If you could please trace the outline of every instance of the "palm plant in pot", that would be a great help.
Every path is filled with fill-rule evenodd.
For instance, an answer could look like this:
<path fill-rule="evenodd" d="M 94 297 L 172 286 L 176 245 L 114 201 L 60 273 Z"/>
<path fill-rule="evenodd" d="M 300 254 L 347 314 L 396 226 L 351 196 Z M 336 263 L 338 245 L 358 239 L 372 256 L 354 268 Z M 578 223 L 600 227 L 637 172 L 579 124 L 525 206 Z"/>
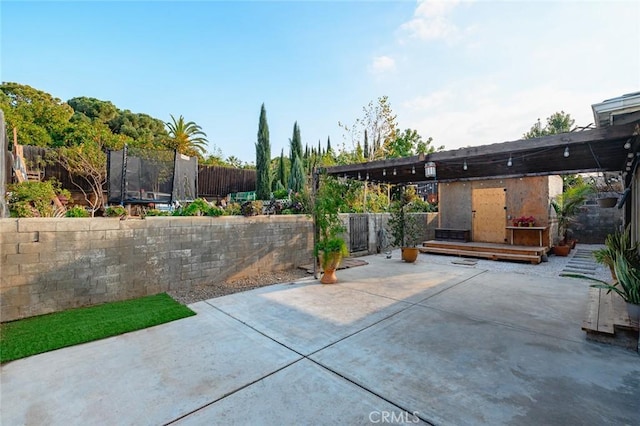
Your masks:
<path fill-rule="evenodd" d="M 626 302 L 627 310 L 631 322 L 638 326 L 640 323 L 640 262 L 636 253 L 636 260 L 629 260 L 622 252 L 618 252 L 614 257 L 613 262 L 615 273 L 617 279 L 611 284 L 600 281 L 600 284 L 594 284 L 593 287 L 607 289 L 609 294 L 612 290 L 619 295 Z"/>
<path fill-rule="evenodd" d="M 614 282 L 618 280 L 615 271 L 615 260 L 616 256 L 621 255 L 625 257 L 631 265 L 640 265 L 640 242 L 633 242 L 631 236 L 629 225 L 624 232 L 616 232 L 607 236 L 605 243 L 605 247 L 594 251 L 593 255 L 596 261 L 609 267 Z"/>
<path fill-rule="evenodd" d="M 561 194 L 550 202 L 556 214 L 558 226 L 558 235 L 560 239 L 558 246 L 554 247 L 554 254 L 562 256 L 567 256 L 570 250 L 575 243 L 569 240 L 570 227 L 577 224 L 576 217 L 580 209 L 586 200 L 588 196 L 593 190 L 592 186 L 584 183 L 579 183 L 568 188 Z"/>
<path fill-rule="evenodd" d="M 320 281 L 324 284 L 332 284 L 337 282 L 337 278 L 335 272 L 343 258 L 349 254 L 345 241 L 341 236 L 346 229 L 338 215 L 345 202 L 341 196 L 341 190 L 339 182 L 334 178 L 322 175 L 321 184 L 315 195 L 313 202 L 313 212 L 317 239 L 314 248 L 314 256 L 319 257 L 323 274 Z"/>

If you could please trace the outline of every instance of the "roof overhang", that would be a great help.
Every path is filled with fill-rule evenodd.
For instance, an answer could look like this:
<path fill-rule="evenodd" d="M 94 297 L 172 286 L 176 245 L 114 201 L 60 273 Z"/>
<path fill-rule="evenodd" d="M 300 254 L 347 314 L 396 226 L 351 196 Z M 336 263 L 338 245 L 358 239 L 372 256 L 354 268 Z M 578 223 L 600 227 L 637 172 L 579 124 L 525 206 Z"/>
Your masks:
<path fill-rule="evenodd" d="M 566 133 L 525 140 L 520 140 L 432 153 L 427 155 L 381 160 L 362 163 L 330 167 L 325 170 L 329 175 L 342 176 L 352 179 L 368 180 L 372 182 L 395 184 L 409 184 L 433 180 L 441 181 L 451 181 L 580 173 L 587 172 L 624 172 L 631 168 L 640 156 L 640 119 L 632 123 Z M 425 164 L 429 162 L 436 162 L 437 177 L 425 177 Z"/>

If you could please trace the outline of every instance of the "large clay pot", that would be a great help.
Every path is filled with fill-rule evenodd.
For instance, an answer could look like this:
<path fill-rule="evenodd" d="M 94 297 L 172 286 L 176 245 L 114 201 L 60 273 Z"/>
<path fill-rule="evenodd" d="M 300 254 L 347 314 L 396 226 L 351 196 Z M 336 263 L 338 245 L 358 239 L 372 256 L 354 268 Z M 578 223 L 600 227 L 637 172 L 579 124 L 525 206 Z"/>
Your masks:
<path fill-rule="evenodd" d="M 320 280 L 321 283 L 326 284 L 333 284 L 338 281 L 337 277 L 335 273 L 342 259 L 342 254 L 338 252 L 335 253 L 321 254 L 320 261 L 323 266 L 323 274 Z M 326 263 L 325 262 L 324 256 L 327 256 Z"/>
<path fill-rule="evenodd" d="M 417 247 L 402 247 L 401 250 L 402 256 L 402 260 L 408 263 L 412 263 L 416 261 L 417 257 L 418 257 L 419 251 Z"/>

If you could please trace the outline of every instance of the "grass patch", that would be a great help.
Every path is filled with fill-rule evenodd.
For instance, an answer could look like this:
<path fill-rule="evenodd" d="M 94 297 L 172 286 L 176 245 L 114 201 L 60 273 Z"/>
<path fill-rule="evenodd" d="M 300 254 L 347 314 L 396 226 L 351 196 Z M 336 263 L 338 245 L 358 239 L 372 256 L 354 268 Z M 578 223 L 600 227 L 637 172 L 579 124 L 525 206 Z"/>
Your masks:
<path fill-rule="evenodd" d="M 165 293 L 125 301 L 113 302 L 91 307 L 79 308 L 0 324 L 0 362 L 6 362 L 57 349 L 121 334 L 195 315 L 193 311 L 177 302 Z"/>

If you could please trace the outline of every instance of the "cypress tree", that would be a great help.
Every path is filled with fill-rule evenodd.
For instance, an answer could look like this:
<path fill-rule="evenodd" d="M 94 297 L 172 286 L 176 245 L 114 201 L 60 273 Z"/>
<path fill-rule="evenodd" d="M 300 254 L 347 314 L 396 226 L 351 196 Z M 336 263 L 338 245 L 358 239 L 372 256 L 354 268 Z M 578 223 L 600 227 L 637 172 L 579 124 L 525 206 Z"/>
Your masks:
<path fill-rule="evenodd" d="M 326 150 L 327 154 L 330 154 L 332 150 L 330 139 L 330 138 L 328 135 L 327 142 L 327 148 Z"/>
<path fill-rule="evenodd" d="M 296 121 L 294 124 L 292 140 L 291 138 L 290 142 L 290 159 L 293 163 L 294 158 L 294 154 L 302 158 L 303 155 L 301 139 L 299 126 Z"/>
<path fill-rule="evenodd" d="M 270 164 L 271 154 L 269 138 L 269 131 L 268 127 L 265 107 L 263 102 L 261 109 L 259 123 L 259 127 L 257 136 L 256 151 L 256 199 L 261 200 L 268 200 L 270 197 Z"/>
<path fill-rule="evenodd" d="M 281 153 L 281 155 L 279 160 L 278 171 L 278 181 L 284 186 L 285 182 L 287 181 L 286 178 L 286 171 L 284 161 L 284 153 L 283 155 L 284 150 L 282 148 Z"/>
<path fill-rule="evenodd" d="M 363 152 L 364 158 L 368 160 L 370 157 L 370 153 L 368 141 L 368 134 L 366 129 L 365 128 L 364 135 L 364 145 Z"/>
<path fill-rule="evenodd" d="M 289 177 L 289 188 L 294 192 L 301 192 L 304 187 L 305 181 L 305 176 L 301 158 L 296 155 L 293 161 L 291 173 Z"/>

